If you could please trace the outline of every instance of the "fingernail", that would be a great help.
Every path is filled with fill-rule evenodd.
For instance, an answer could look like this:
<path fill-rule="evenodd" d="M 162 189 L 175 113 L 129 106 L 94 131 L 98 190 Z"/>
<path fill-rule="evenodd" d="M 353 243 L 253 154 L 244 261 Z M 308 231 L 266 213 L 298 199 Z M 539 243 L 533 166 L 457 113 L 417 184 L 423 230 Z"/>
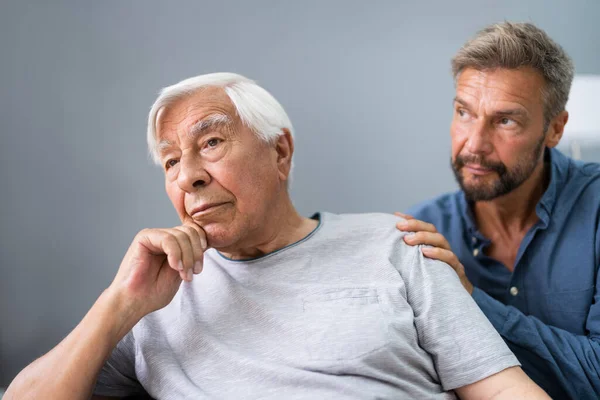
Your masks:
<path fill-rule="evenodd" d="M 180 260 L 178 264 L 178 269 L 181 271 L 184 269 L 182 261 Z"/>
<path fill-rule="evenodd" d="M 199 260 L 195 262 L 194 269 L 193 269 L 195 274 L 199 274 L 202 271 L 203 267 L 202 262 Z"/>
<path fill-rule="evenodd" d="M 207 248 L 207 242 L 205 238 L 201 238 L 201 245 L 203 250 L 206 250 Z"/>
<path fill-rule="evenodd" d="M 186 274 L 187 276 L 187 280 L 191 282 L 193 279 L 193 272 L 190 268 L 189 270 L 187 270 Z"/>

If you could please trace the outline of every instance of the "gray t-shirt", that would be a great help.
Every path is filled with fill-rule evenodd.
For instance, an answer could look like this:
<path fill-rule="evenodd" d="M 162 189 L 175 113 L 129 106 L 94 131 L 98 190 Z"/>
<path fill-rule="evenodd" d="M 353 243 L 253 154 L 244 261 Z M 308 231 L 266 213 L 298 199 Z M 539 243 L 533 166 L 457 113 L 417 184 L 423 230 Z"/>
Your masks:
<path fill-rule="evenodd" d="M 203 272 L 190 283 L 185 282 L 168 306 L 143 318 L 117 346 L 98 378 L 94 394 L 114 396 L 130 395 L 146 391 L 156 399 L 395 399 L 456 398 L 451 390 L 480 380 L 519 363 L 462 286 L 455 272 L 446 264 L 423 257 L 419 248 L 406 245 L 395 225 L 398 217 L 382 214 L 341 215 L 321 213 L 319 227 L 303 240 L 258 259 L 239 261 L 228 260 L 213 249 L 205 253 Z"/>

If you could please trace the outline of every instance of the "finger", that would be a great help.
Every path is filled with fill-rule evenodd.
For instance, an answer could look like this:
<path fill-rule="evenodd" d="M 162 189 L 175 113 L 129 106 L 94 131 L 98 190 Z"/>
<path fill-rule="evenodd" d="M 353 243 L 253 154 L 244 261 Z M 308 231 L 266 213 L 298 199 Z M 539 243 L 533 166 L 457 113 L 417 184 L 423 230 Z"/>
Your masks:
<path fill-rule="evenodd" d="M 404 236 L 404 240 L 407 244 L 412 245 L 427 245 L 440 248 L 447 250 L 451 250 L 450 245 L 442 234 L 436 232 L 434 233 L 430 232 L 420 231 L 422 232 L 410 233 Z"/>
<path fill-rule="evenodd" d="M 200 238 L 203 251 L 206 251 L 208 248 L 208 244 L 207 237 L 205 232 L 200 226 L 195 223 L 190 222 L 186 222 L 183 226 L 191 227 L 193 229 L 197 232 Z"/>
<path fill-rule="evenodd" d="M 209 249 L 208 248 L 208 240 L 207 236 L 205 232 L 200 226 L 195 223 L 190 223 L 189 226 L 196 231 L 200 240 L 202 255 L 200 261 L 199 269 L 198 273 L 202 271 L 203 270 L 204 252 Z"/>
<path fill-rule="evenodd" d="M 181 249 L 183 268 L 183 275 L 185 280 L 191 282 L 193 278 L 194 258 L 194 253 L 189 235 L 184 231 L 173 228 L 168 230 L 176 239 Z"/>
<path fill-rule="evenodd" d="M 175 228 L 185 233 L 188 237 L 190 241 L 193 254 L 193 273 L 196 274 L 200 273 L 203 267 L 203 256 L 205 248 L 203 244 L 200 236 L 197 230 L 190 226 L 183 225 Z"/>
<path fill-rule="evenodd" d="M 164 232 L 165 236 L 163 242 L 165 247 L 169 246 L 170 250 L 167 254 L 167 257 L 170 267 L 178 272 L 181 279 L 186 281 L 186 277 L 184 268 L 182 251 L 178 241 L 175 236 L 168 232 Z"/>
<path fill-rule="evenodd" d="M 464 269 L 462 265 L 458 259 L 453 252 L 448 250 L 434 247 L 422 247 L 421 250 L 424 255 L 429 258 L 438 260 L 446 263 L 449 265 L 460 275 L 464 273 Z"/>
<path fill-rule="evenodd" d="M 410 215 L 399 212 L 395 212 L 394 215 L 401 217 L 407 220 L 411 220 L 415 218 L 414 217 Z"/>
<path fill-rule="evenodd" d="M 157 255 L 163 254 L 167 256 L 167 260 L 170 267 L 177 271 L 181 271 L 183 268 L 181 261 L 182 256 L 180 247 L 177 241 L 174 237 L 164 230 L 154 229 L 144 229 L 138 235 L 138 243 L 146 249 L 150 254 Z"/>
<path fill-rule="evenodd" d="M 166 268 L 161 268 L 158 273 L 159 276 L 158 281 L 160 281 L 166 278 L 168 282 L 169 280 L 173 286 L 174 285 L 182 282 L 183 280 L 181 276 L 180 271 L 168 267 Z"/>
<path fill-rule="evenodd" d="M 429 223 L 420 220 L 414 219 L 410 219 L 412 220 L 401 221 L 397 223 L 397 228 L 402 231 L 419 232 L 419 231 L 432 232 L 434 233 L 438 231 L 433 224 Z"/>
<path fill-rule="evenodd" d="M 202 241 L 203 247 L 205 250 L 208 249 L 209 245 L 208 243 L 208 239 L 205 232 L 201 226 L 196 223 L 193 219 L 189 218 L 185 218 L 181 226 L 188 226 L 192 228 L 197 231 Z"/>

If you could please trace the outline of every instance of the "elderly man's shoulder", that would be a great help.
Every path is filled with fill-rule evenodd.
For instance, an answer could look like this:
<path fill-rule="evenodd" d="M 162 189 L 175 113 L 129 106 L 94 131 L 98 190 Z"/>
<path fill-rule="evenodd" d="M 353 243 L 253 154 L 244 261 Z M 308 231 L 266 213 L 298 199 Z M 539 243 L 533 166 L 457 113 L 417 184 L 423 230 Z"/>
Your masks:
<path fill-rule="evenodd" d="M 396 224 L 403 219 L 392 214 L 378 213 L 335 214 L 325 213 L 323 214 L 324 223 L 328 225 L 331 230 L 336 231 L 342 236 L 358 236 L 370 240 L 378 238 L 390 238 L 397 239 L 405 234 L 396 229 Z"/>

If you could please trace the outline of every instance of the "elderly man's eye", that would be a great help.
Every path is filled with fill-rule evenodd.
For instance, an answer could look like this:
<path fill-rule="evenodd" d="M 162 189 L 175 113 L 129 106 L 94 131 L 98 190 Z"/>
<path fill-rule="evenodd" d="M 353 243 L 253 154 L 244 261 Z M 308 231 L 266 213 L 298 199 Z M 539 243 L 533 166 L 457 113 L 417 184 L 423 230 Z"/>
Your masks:
<path fill-rule="evenodd" d="M 210 147 L 216 147 L 221 141 L 221 140 L 216 138 L 212 138 L 207 141 L 207 145 Z"/>
<path fill-rule="evenodd" d="M 178 163 L 178 160 L 176 159 L 169 159 L 165 164 L 165 168 L 168 169 L 174 166 Z"/>

